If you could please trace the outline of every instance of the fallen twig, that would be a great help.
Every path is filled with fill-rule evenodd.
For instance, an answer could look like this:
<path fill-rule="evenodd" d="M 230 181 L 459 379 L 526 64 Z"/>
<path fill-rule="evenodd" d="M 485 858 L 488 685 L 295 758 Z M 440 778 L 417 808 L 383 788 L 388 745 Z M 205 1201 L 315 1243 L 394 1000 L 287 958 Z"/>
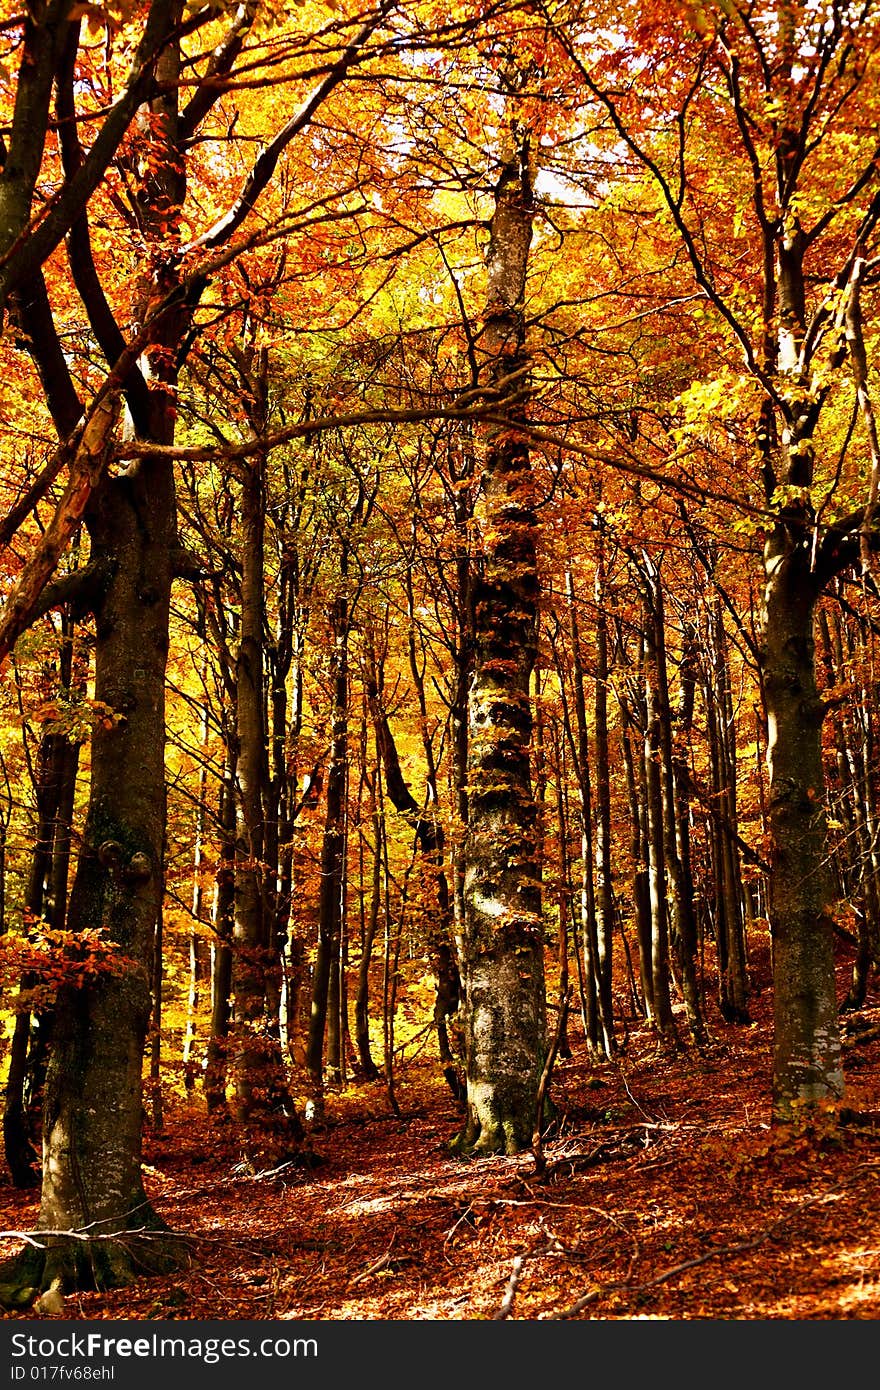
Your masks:
<path fill-rule="evenodd" d="M 500 1307 L 494 1316 L 494 1320 L 505 1320 L 510 1314 L 524 1263 L 528 1252 L 519 1254 L 514 1257 L 511 1272 Z"/>
<path fill-rule="evenodd" d="M 623 1067 L 620 1064 L 617 1069 L 621 1080 L 628 1097 L 634 1106 L 644 1115 L 646 1120 L 653 1123 L 657 1123 L 656 1117 L 649 1114 L 640 1103 L 633 1094 L 628 1083 Z"/>
<path fill-rule="evenodd" d="M 587 1153 L 573 1153 L 557 1160 L 547 1167 L 545 1174 L 548 1178 L 567 1168 L 572 1172 L 595 1166 L 610 1159 L 628 1156 L 632 1151 L 649 1147 L 654 1141 L 649 1136 L 646 1126 L 640 1125 L 626 1131 L 619 1139 L 604 1141 Z"/>
<path fill-rule="evenodd" d="M 143 1228 L 131 1228 L 107 1233 L 80 1231 L 69 1229 L 44 1229 L 29 1232 L 18 1230 L 0 1231 L 0 1240 L 7 1239 L 20 1240 L 38 1249 L 43 1249 L 47 1238 L 63 1238 L 87 1243 L 100 1242 L 121 1242 L 134 1237 L 145 1239 L 165 1239 L 169 1235 L 166 1231 Z M 188 1236 L 177 1235 L 177 1239 L 188 1239 Z"/>
<path fill-rule="evenodd" d="M 349 1281 L 348 1287 L 352 1288 L 389 1266 L 391 1259 L 391 1253 L 395 1243 L 397 1233 L 395 1232 L 387 1249 L 364 1270 Z"/>

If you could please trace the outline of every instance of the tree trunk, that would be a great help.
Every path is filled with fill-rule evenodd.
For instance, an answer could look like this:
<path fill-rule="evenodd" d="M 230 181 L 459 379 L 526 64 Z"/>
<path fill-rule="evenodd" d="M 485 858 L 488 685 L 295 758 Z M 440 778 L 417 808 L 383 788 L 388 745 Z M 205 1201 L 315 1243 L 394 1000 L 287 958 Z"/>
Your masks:
<path fill-rule="evenodd" d="M 209 1114 L 226 1108 L 227 1103 L 226 1088 L 230 1005 L 232 989 L 232 944 L 235 908 L 236 750 L 230 729 L 226 729 L 226 762 L 220 787 L 218 823 L 220 830 L 219 862 L 216 873 L 212 917 L 214 936 L 211 955 L 211 1016 L 209 1037 L 206 1051 L 205 1096 Z"/>
<path fill-rule="evenodd" d="M 431 876 L 436 886 L 437 906 L 430 914 L 428 941 L 436 984 L 434 1016 L 439 1058 L 445 1080 L 456 1100 L 464 1099 L 464 1087 L 456 1067 L 448 1036 L 447 1019 L 458 1010 L 460 999 L 460 978 L 452 947 L 453 912 L 444 865 L 444 843 L 440 827 L 423 813 L 404 779 L 394 737 L 381 701 L 379 678 L 374 659 L 367 681 L 367 690 L 375 727 L 377 748 L 385 770 L 385 787 L 389 799 L 396 810 L 407 817 L 413 827 L 417 846 L 434 870 Z M 437 793 L 436 773 L 430 741 L 423 736 L 423 748 L 428 759 L 428 778 L 435 806 Z M 423 689 L 416 679 L 422 720 L 426 718 L 427 710 Z M 419 674 L 414 654 L 411 650 L 411 668 L 417 678 Z"/>
<path fill-rule="evenodd" d="M 700 1045 L 705 1039 L 696 974 L 697 934 L 689 853 L 682 855 L 682 846 L 687 844 L 689 808 L 681 775 L 676 778 L 666 644 L 665 607 L 660 573 L 655 568 L 651 577 L 651 606 L 654 624 L 653 647 L 656 665 L 664 829 L 664 856 L 669 882 L 669 898 L 671 905 L 670 936 L 689 1028 L 693 1041 Z M 685 695 L 688 680 L 683 661 L 682 680 Z"/>
<path fill-rule="evenodd" d="M 675 811 L 675 838 L 680 868 L 680 877 L 684 910 L 681 945 L 689 962 L 689 975 L 685 971 L 685 962 L 681 961 L 681 969 L 694 998 L 688 1012 L 693 1038 L 698 1043 L 705 1042 L 706 1036 L 702 1003 L 697 978 L 697 961 L 699 942 L 698 920 L 695 905 L 695 887 L 692 863 L 690 787 L 688 761 L 694 714 L 696 675 L 696 628 L 687 620 L 684 625 L 683 643 L 679 672 L 679 696 L 676 718 L 675 738 L 671 750 L 671 766 Z"/>
<path fill-rule="evenodd" d="M 207 767 L 203 764 L 199 771 L 198 794 L 194 822 L 191 914 L 193 919 L 189 933 L 189 978 L 182 1057 L 184 1084 L 187 1093 L 194 1090 L 197 1071 L 197 1064 L 195 1054 L 200 1001 L 206 974 L 206 963 L 201 932 L 204 897 L 202 878 L 207 799 Z M 207 741 L 207 707 L 203 707 L 200 723 L 199 745 L 203 755 Z"/>
<path fill-rule="evenodd" d="M 661 769 L 661 723 L 662 715 L 658 682 L 656 638 L 650 596 L 645 592 L 645 678 L 646 722 L 644 746 L 648 864 L 648 886 L 651 928 L 651 969 L 653 1022 L 661 1037 L 674 1037 L 674 1021 L 671 1005 L 669 971 L 667 873 Z"/>
<path fill-rule="evenodd" d="M 704 691 L 711 775 L 712 806 L 711 845 L 714 873 L 715 901 L 714 924 L 717 955 L 720 1012 L 727 1022 L 748 1023 L 748 982 L 746 969 L 742 886 L 738 853 L 734 841 L 736 830 L 736 763 L 726 635 L 720 606 L 716 605 L 706 613 L 707 628 Z"/>
<path fill-rule="evenodd" d="M 652 1022 L 654 1015 L 653 986 L 651 966 L 651 917 L 648 866 L 646 798 L 642 741 L 633 725 L 630 713 L 621 700 L 621 716 L 626 725 L 623 732 L 622 747 L 630 808 L 633 910 L 635 920 L 641 989 L 645 1016 Z"/>
<path fill-rule="evenodd" d="M 150 976 L 157 916 L 162 902 L 162 851 L 165 819 L 164 684 L 168 639 L 168 617 L 176 523 L 172 466 L 167 459 L 147 458 L 121 476 L 106 480 L 95 495 L 87 517 L 94 555 L 107 557 L 109 580 L 96 610 L 95 697 L 112 711 L 112 727 L 96 726 L 92 742 L 90 802 L 67 921 L 72 932 L 98 928 L 119 948 L 124 964 L 117 970 L 59 989 L 46 1090 L 43 1131 L 43 1183 L 38 1228 L 84 1233 L 84 1238 L 47 1236 L 45 1250 L 27 1250 L 9 1289 L 0 1275 L 0 1300 L 22 1296 L 25 1279 L 38 1290 L 60 1277 L 67 1285 L 106 1287 L 125 1282 L 139 1272 L 167 1270 L 180 1263 L 183 1247 L 168 1235 L 146 1198 L 141 1179 L 142 1063 L 150 1010 Z M 102 1239 L 89 1242 L 88 1233 L 97 1229 Z M 161 412 L 154 437 L 161 438 Z"/>
<path fill-rule="evenodd" d="M 598 525 L 597 548 L 597 564 L 595 582 L 597 662 L 595 695 L 596 807 L 596 910 L 599 965 L 599 990 L 603 1016 L 608 1020 L 612 1052 L 617 1047 L 613 1024 L 612 978 L 614 914 L 612 870 L 612 827 L 608 706 L 609 658 L 608 647 L 607 587 L 604 522 L 600 519 Z"/>
<path fill-rule="evenodd" d="M 317 956 L 314 969 L 311 1012 L 307 1050 L 307 1064 L 319 1104 L 323 1085 L 324 1042 L 327 1025 L 331 972 L 339 969 L 339 961 L 345 869 L 345 819 L 348 772 L 348 646 L 350 620 L 347 584 L 348 542 L 342 537 L 340 591 L 332 612 L 332 744 L 327 779 L 325 820 L 321 854 Z"/>
<path fill-rule="evenodd" d="M 848 796 L 851 819 L 855 822 L 855 834 L 850 842 L 855 858 L 852 877 L 856 886 L 857 903 L 856 920 L 858 943 L 850 988 L 842 1007 L 848 1010 L 860 1008 L 866 1000 L 870 969 L 876 969 L 880 952 L 880 830 L 877 813 L 876 760 L 877 735 L 875 725 L 876 683 L 871 684 L 864 674 L 865 668 L 874 669 L 874 651 L 869 657 L 863 648 L 876 640 L 863 621 L 857 625 L 851 622 L 847 625 L 847 655 L 859 696 L 843 711 L 842 737 L 848 776 Z M 862 650 L 857 650 L 856 641 L 860 635 Z M 841 626 L 838 613 L 837 628 Z"/>
<path fill-rule="evenodd" d="M 575 717 L 573 731 L 564 699 L 563 709 L 578 785 L 581 813 L 581 935 L 586 974 L 588 1045 L 597 1060 L 611 1057 L 615 1049 L 610 1008 L 610 993 L 602 990 L 602 965 L 599 945 L 597 905 L 593 877 L 594 851 L 591 762 L 587 721 L 585 683 L 580 634 L 572 574 L 569 567 L 565 577 L 571 647 L 571 678 Z"/>
<path fill-rule="evenodd" d="M 299 1139 L 301 1131 L 288 1091 L 281 1052 L 277 1013 L 279 959 L 270 904 L 275 894 L 267 889 L 264 811 L 268 774 L 264 696 L 264 605 L 265 454 L 260 454 L 242 470 L 241 628 L 236 665 L 237 802 L 233 984 L 235 1007 L 232 1058 L 236 1118 L 256 1130 L 250 1137 L 259 1149 L 268 1129 L 280 1141 Z M 256 438 L 266 430 L 268 367 L 266 349 L 254 354 L 241 353 L 240 366 L 249 420 Z"/>
<path fill-rule="evenodd" d="M 536 861 L 536 814 L 531 785 L 529 747 L 532 726 L 530 687 L 537 636 L 538 583 L 535 548 L 537 526 L 529 451 L 520 438 L 499 424 L 488 431 L 478 520 L 484 566 L 474 588 L 475 663 L 469 701 L 468 826 L 465 850 L 463 980 L 468 1119 L 455 1144 L 460 1152 L 516 1152 L 531 1145 L 536 1116 L 537 1093 L 545 1058 L 545 1012 L 540 867 Z M 533 209 L 526 140 L 503 170 L 496 192 L 496 204 L 490 230 L 488 302 L 482 344 L 488 359 L 490 380 L 498 381 L 524 369 L 524 298 Z"/>
<path fill-rule="evenodd" d="M 818 587 L 809 567 L 808 546 L 788 547 L 780 524 L 766 546 L 762 651 L 769 731 L 768 756 L 770 775 L 769 818 L 772 837 L 769 902 L 774 951 L 774 1016 L 773 1113 L 776 1120 L 789 1121 L 815 1102 L 840 1100 L 844 1087 L 835 985 L 830 881 L 826 866 L 826 831 L 821 733 L 824 709 L 817 692 L 814 661 L 813 616 Z"/>
<path fill-rule="evenodd" d="M 428 728 L 428 710 L 425 692 L 424 663 L 419 663 L 415 638 L 415 605 L 411 575 L 408 570 L 405 579 L 409 623 L 408 646 L 410 666 L 419 706 L 419 725 L 426 766 L 426 779 L 431 816 L 422 815 L 415 803 L 417 838 L 435 871 L 437 912 L 430 914 L 429 942 L 436 985 L 434 1015 L 439 1057 L 445 1080 L 456 1100 L 464 1101 L 465 1086 L 456 1064 L 449 1038 L 448 1020 L 457 1014 L 461 997 L 461 983 L 454 943 L 454 909 L 445 862 L 446 840 L 443 826 L 437 817 L 439 793 L 435 752 Z M 391 783 L 385 780 L 391 795 Z"/>
<path fill-rule="evenodd" d="M 373 841 L 369 909 L 364 911 L 364 897 L 366 889 L 362 867 L 361 878 L 361 940 L 355 1008 L 355 1040 L 360 1067 L 367 1080 L 376 1080 L 380 1074 L 371 1053 L 369 1026 L 369 998 L 370 966 L 380 918 L 382 881 L 381 824 L 379 809 L 379 780 L 381 776 L 381 756 L 377 741 L 373 774 L 368 778 L 366 769 L 367 713 L 365 700 L 364 716 L 362 726 L 362 778 L 368 788 Z"/>
<path fill-rule="evenodd" d="M 30 922 L 37 923 L 43 919 L 52 872 L 54 840 L 58 829 L 66 741 L 61 733 L 55 732 L 42 735 L 34 769 L 34 791 L 37 813 L 37 821 L 25 899 L 25 915 Z M 27 1066 L 32 1029 L 32 1014 L 25 1009 L 16 1011 L 4 1097 L 3 1134 L 5 1155 L 14 1186 L 21 1188 L 31 1187 L 38 1181 L 37 1152 L 32 1141 L 31 1118 L 26 1098 Z M 21 991 L 31 989 L 36 981 L 27 974 L 21 981 Z"/>

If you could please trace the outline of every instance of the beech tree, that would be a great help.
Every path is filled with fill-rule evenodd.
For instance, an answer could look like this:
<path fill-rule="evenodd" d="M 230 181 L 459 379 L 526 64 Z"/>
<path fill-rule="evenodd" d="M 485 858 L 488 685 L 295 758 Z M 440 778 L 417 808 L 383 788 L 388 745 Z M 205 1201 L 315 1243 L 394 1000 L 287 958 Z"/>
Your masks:
<path fill-rule="evenodd" d="M 503 165 L 496 189 L 488 255 L 488 291 L 482 346 L 490 379 L 501 384 L 500 422 L 488 431 L 482 469 L 482 497 L 477 515 L 483 566 L 473 590 L 475 670 L 469 695 L 468 826 L 464 857 L 464 938 L 461 944 L 468 1118 L 459 1142 L 462 1151 L 513 1153 L 531 1143 L 536 1117 L 537 1092 L 544 1061 L 545 1014 L 540 870 L 537 862 L 536 813 L 530 773 L 531 679 L 537 640 L 537 580 L 534 499 L 528 446 L 503 417 L 516 421 L 518 407 L 504 404 L 505 382 L 520 382 L 524 363 L 524 301 L 532 228 L 533 196 L 529 135 L 519 131 L 515 150 Z"/>

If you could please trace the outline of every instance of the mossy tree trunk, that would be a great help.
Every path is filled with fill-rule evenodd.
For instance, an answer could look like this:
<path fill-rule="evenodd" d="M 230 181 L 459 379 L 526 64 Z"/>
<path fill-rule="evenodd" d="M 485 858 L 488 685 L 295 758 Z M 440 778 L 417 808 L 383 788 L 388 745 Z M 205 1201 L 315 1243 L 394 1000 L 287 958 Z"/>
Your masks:
<path fill-rule="evenodd" d="M 535 1124 L 537 1093 L 545 1055 L 545 1006 L 540 872 L 536 857 L 536 811 L 530 776 L 531 703 L 530 684 L 536 648 L 538 590 L 534 493 L 529 451 L 521 436 L 501 423 L 488 430 L 477 516 L 483 564 L 475 584 L 473 610 L 475 658 L 469 701 L 468 811 L 464 881 L 463 1002 L 468 1118 L 455 1146 L 463 1153 L 515 1152 L 530 1145 Z M 522 391 L 525 374 L 524 299 L 533 210 L 528 141 L 523 137 L 515 154 L 502 168 L 490 230 L 488 302 L 482 339 L 490 380 L 499 383 L 502 396 Z M 499 409 L 511 422 L 521 417 L 521 405 L 506 404 Z"/>
<path fill-rule="evenodd" d="M 816 687 L 813 628 L 814 610 L 819 591 L 816 575 L 811 573 L 809 545 L 792 546 L 787 529 L 779 523 L 766 547 L 763 639 L 762 654 L 767 708 L 770 781 L 769 818 L 772 842 L 769 900 L 774 962 L 774 1020 L 773 1117 L 785 1122 L 819 1102 L 840 1100 L 844 1089 L 833 958 L 832 886 L 827 861 L 822 734 L 824 707 Z"/>
<path fill-rule="evenodd" d="M 43 1182 L 38 1228 L 81 1234 L 47 1238 L 47 1250 L 27 1250 L 8 1289 L 0 1276 L 0 1298 L 25 1300 L 60 1276 L 67 1285 L 102 1287 L 124 1282 L 136 1273 L 170 1268 L 180 1259 L 182 1247 L 169 1236 L 147 1201 L 141 1179 L 142 1059 L 151 1006 L 150 985 L 156 922 L 162 899 L 162 850 L 165 818 L 164 683 L 176 524 L 172 468 L 167 459 L 147 459 L 101 486 L 87 516 L 94 555 L 105 558 L 110 579 L 96 608 L 95 699 L 110 711 L 106 725 L 97 725 L 92 742 L 90 801 L 68 914 L 70 930 L 99 929 L 118 947 L 119 967 L 92 980 L 67 984 L 59 991 L 47 1077 L 43 1129 Z"/>

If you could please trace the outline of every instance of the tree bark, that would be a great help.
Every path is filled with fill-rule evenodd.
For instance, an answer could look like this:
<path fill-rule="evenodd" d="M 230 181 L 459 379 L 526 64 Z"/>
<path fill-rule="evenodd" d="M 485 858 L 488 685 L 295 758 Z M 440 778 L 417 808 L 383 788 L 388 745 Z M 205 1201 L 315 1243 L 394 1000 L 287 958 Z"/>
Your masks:
<path fill-rule="evenodd" d="M 818 594 L 806 544 L 792 549 L 780 524 L 766 545 L 762 651 L 769 732 L 768 757 L 770 776 L 769 817 L 772 839 L 769 906 L 774 952 L 774 1013 L 773 1116 L 787 1122 L 818 1102 L 840 1100 L 844 1089 L 833 958 L 833 922 L 829 910 L 832 894 L 826 863 L 826 827 L 821 733 L 824 709 L 816 688 L 812 615 Z"/>
<path fill-rule="evenodd" d="M 474 674 L 469 696 L 468 826 L 465 850 L 463 980 L 468 1119 L 455 1144 L 460 1152 L 517 1152 L 531 1145 L 546 1045 L 540 867 L 536 861 L 536 813 L 531 784 L 529 747 L 532 728 L 530 687 L 537 637 L 538 582 L 535 549 L 537 525 L 529 451 L 522 439 L 502 424 L 487 431 L 478 519 L 484 569 L 474 585 Z M 503 167 L 490 228 L 488 301 L 483 336 L 490 380 L 499 380 L 524 367 L 524 299 L 533 210 L 527 139 L 522 139 L 516 156 Z"/>
<path fill-rule="evenodd" d="M 168 641 L 168 614 L 176 533 L 173 476 L 168 460 L 147 458 L 120 478 L 107 479 L 96 492 L 87 518 L 94 553 L 108 557 L 111 577 L 96 612 L 95 697 L 112 711 L 112 727 L 96 726 L 92 744 L 90 802 L 68 916 L 69 929 L 100 928 L 125 959 L 118 972 L 59 989 L 47 1082 L 43 1130 L 43 1183 L 38 1228 L 86 1233 L 84 1238 L 46 1237 L 47 1250 L 27 1252 L 9 1291 L 0 1275 L 0 1299 L 21 1290 L 26 1272 L 31 1278 L 31 1293 L 60 1276 L 67 1285 L 108 1287 L 145 1270 L 166 1270 L 180 1263 L 183 1248 L 166 1235 L 143 1190 L 140 1171 L 142 1108 L 141 1066 L 150 1012 L 150 976 L 156 920 L 162 901 L 162 851 L 165 815 L 164 680 Z M 97 1228 L 103 1239 L 89 1244 L 88 1232 Z"/>
<path fill-rule="evenodd" d="M 215 880 L 212 920 L 214 935 L 211 957 L 211 1014 L 204 1084 L 208 1114 L 225 1109 L 227 1104 L 226 1085 L 232 985 L 232 945 L 234 918 L 236 811 L 236 747 L 230 731 L 226 729 L 226 761 L 219 793 L 218 824 L 220 832 L 219 859 Z"/>
<path fill-rule="evenodd" d="M 277 1003 L 280 996 L 280 964 L 273 913 L 276 864 L 267 863 L 265 809 L 269 778 L 264 683 L 265 549 L 265 454 L 260 453 L 242 470 L 241 513 L 241 623 L 236 664 L 237 814 L 233 948 L 233 987 L 235 1014 L 231 1060 L 236 1118 L 251 1129 L 247 1141 L 260 1148 L 270 1129 L 276 1141 L 297 1141 L 302 1131 L 287 1088 L 278 1027 Z M 249 423 L 257 439 L 266 429 L 268 405 L 268 363 L 266 350 L 241 352 L 239 362 Z"/>

